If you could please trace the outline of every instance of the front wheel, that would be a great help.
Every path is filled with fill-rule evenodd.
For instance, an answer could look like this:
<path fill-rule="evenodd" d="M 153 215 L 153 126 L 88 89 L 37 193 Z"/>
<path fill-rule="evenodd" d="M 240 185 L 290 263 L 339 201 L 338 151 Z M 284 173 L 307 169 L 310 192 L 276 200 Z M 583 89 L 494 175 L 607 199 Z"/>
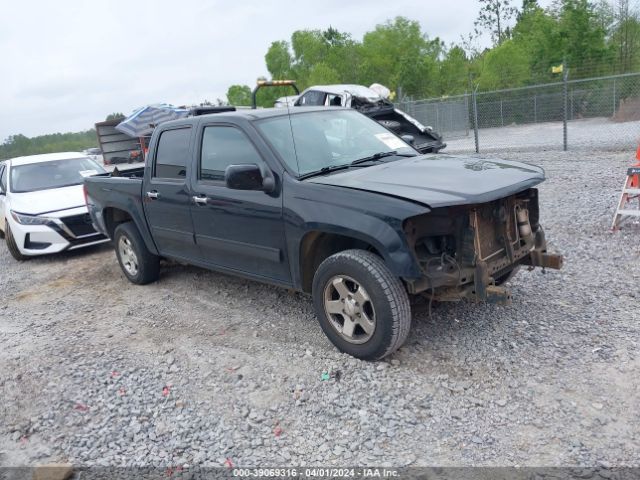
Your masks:
<path fill-rule="evenodd" d="M 28 260 L 29 257 L 21 253 L 9 226 L 8 222 L 6 222 L 5 227 L 5 234 L 7 247 L 10 253 L 15 260 L 21 261 Z"/>
<path fill-rule="evenodd" d="M 355 357 L 365 360 L 378 360 L 392 353 L 403 345 L 409 333 L 411 321 L 410 305 L 407 293 L 401 281 L 391 273 L 381 258 L 368 251 L 354 249 L 340 252 L 329 257 L 320 265 L 314 276 L 312 293 L 315 309 L 322 329 L 329 339 L 338 349 Z"/>
<path fill-rule="evenodd" d="M 160 262 L 159 257 L 151 253 L 147 248 L 137 228 L 133 222 L 128 222 L 120 224 L 115 230 L 114 235 L 115 250 L 117 258 L 123 272 L 130 282 L 141 285 L 153 282 L 159 278 Z"/>

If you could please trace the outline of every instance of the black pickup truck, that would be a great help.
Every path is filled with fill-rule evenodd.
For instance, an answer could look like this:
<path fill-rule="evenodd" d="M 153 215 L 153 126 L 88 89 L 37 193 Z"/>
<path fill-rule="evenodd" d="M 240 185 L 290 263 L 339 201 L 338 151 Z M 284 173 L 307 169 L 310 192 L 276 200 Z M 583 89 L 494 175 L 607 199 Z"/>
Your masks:
<path fill-rule="evenodd" d="M 521 265 L 561 268 L 562 256 L 549 254 L 539 218 L 537 184 L 545 180 L 542 168 L 512 161 L 494 161 L 438 154 L 422 155 L 384 127 L 355 110 L 310 107 L 303 109 L 265 109 L 207 115 L 164 123 L 152 135 L 146 167 L 118 176 L 98 176 L 85 179 L 86 200 L 96 228 L 111 238 L 124 275 L 135 284 L 157 281 L 163 257 L 311 293 L 322 330 L 339 349 L 362 359 L 380 359 L 402 346 L 411 324 L 410 296 L 419 295 L 438 301 L 466 299 L 508 303 L 510 296 L 503 284 Z"/>

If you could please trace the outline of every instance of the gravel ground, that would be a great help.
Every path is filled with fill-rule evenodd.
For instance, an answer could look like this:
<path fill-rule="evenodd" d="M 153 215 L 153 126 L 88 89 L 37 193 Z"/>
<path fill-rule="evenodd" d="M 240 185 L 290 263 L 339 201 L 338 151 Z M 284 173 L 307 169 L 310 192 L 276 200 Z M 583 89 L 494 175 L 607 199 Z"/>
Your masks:
<path fill-rule="evenodd" d="M 496 154 L 504 157 L 501 152 L 507 150 L 522 151 L 526 150 L 537 151 L 541 149 L 556 150 L 562 149 L 563 141 L 563 122 L 543 122 L 536 124 L 512 125 L 503 127 L 483 128 L 479 130 L 479 140 L 480 152 Z M 568 145 L 570 150 L 576 151 L 605 150 L 622 150 L 635 151 L 638 144 L 638 132 L 640 132 L 640 121 L 618 122 L 602 117 L 596 118 L 572 120 L 568 122 L 567 131 Z M 472 128 L 464 138 L 450 138 L 445 134 L 448 152 L 475 152 L 474 130 Z"/>
<path fill-rule="evenodd" d="M 501 466 L 638 466 L 640 457 L 640 342 L 638 224 L 613 234 L 608 229 L 630 153 L 541 153 L 510 156 L 544 165 L 549 178 L 541 187 L 542 220 L 552 249 L 566 255 L 562 272 L 521 271 L 510 283 L 515 302 L 507 307 L 462 303 L 437 305 L 431 318 L 423 305 L 416 305 L 411 335 L 403 348 L 384 362 L 366 363 L 338 353 L 322 334 L 307 296 L 195 268 L 172 264 L 165 265 L 159 283 L 141 287 L 126 283 L 109 246 L 17 263 L 0 244 L 0 465 L 29 465 L 49 461 L 69 461 L 75 465 L 220 466 L 334 465 Z"/>

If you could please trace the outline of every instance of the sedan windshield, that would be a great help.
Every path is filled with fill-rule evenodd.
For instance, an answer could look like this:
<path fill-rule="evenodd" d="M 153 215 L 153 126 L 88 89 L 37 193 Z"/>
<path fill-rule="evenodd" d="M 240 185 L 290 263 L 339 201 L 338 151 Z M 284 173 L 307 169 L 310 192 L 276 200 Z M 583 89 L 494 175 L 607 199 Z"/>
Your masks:
<path fill-rule="evenodd" d="M 366 166 L 365 162 L 356 162 L 373 156 L 375 160 L 391 161 L 396 157 L 418 154 L 415 150 L 401 139 L 375 121 L 354 110 L 336 110 L 322 110 L 268 118 L 257 123 L 259 129 L 289 167 L 300 176 L 307 175 L 316 172 L 323 173 L 342 166 Z"/>
<path fill-rule="evenodd" d="M 87 158 L 78 158 L 41 162 L 15 166 L 11 168 L 10 185 L 11 192 L 20 193 L 59 188 L 69 186 L 82 184 L 84 178 L 93 175 L 106 172 L 97 162 Z"/>

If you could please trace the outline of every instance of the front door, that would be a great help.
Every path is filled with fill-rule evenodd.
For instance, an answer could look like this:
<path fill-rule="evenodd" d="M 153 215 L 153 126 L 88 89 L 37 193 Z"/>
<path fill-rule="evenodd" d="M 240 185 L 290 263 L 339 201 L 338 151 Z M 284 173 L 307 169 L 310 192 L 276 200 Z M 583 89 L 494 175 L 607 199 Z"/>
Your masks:
<path fill-rule="evenodd" d="M 195 232 L 203 262 L 249 274 L 275 280 L 281 283 L 290 283 L 291 279 L 286 253 L 284 249 L 285 242 L 280 185 L 274 194 L 256 190 L 236 190 L 227 188 L 224 181 L 224 173 L 227 166 L 234 164 L 255 164 L 264 169 L 269 168 L 246 133 L 237 127 L 222 125 L 206 125 L 202 133 L 199 167 L 193 188 L 194 200 L 192 211 Z"/>
<path fill-rule="evenodd" d="M 189 171 L 192 165 L 191 154 L 191 137 L 193 129 L 188 125 L 161 132 L 151 167 L 150 180 L 144 183 L 143 198 L 147 220 L 154 240 L 161 255 L 175 258 L 196 259 L 200 256 L 195 242 L 193 225 L 190 212 L 191 196 L 189 185 Z"/>

